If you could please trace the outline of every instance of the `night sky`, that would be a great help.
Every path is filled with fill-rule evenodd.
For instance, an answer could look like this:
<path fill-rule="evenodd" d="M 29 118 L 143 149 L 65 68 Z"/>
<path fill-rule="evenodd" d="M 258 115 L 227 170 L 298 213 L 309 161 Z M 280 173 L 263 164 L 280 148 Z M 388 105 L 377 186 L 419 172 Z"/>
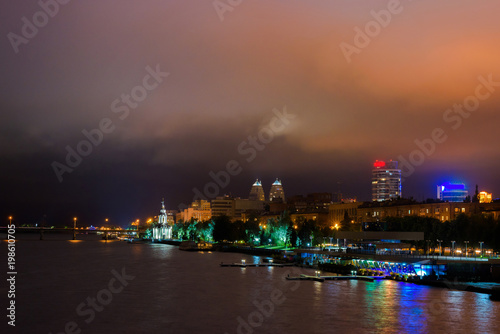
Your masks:
<path fill-rule="evenodd" d="M 266 195 L 275 178 L 281 178 L 286 195 L 341 191 L 345 196 L 371 200 L 371 167 L 375 159 L 415 161 L 414 171 L 406 173 L 402 195 L 420 200 L 434 196 L 437 183 L 445 181 L 465 182 L 473 192 L 475 184 L 499 197 L 500 81 L 500 3 L 494 0 L 472 1 L 451 0 L 441 1 L 329 1 L 244 1 L 234 6 L 212 1 L 118 0 L 73 1 L 49 8 L 53 17 L 43 14 L 37 0 L 3 2 L 1 10 L 1 93 L 0 136 L 1 217 L 14 216 L 18 224 L 40 222 L 44 216 L 48 224 L 71 224 L 74 215 L 84 224 L 100 225 L 106 217 L 118 225 L 157 214 L 163 196 L 170 210 L 193 201 L 195 187 L 201 191 L 212 179 L 209 172 L 225 171 L 229 162 L 233 174 L 218 193 L 246 197 L 255 178 L 262 179 Z M 68 149 L 85 152 L 80 161 L 73 157 L 67 164 Z M 416 141 L 424 142 L 427 153 L 418 153 Z M 98 144 L 87 146 L 85 132 Z M 39 25 L 36 32 L 28 26 L 36 19 Z"/>

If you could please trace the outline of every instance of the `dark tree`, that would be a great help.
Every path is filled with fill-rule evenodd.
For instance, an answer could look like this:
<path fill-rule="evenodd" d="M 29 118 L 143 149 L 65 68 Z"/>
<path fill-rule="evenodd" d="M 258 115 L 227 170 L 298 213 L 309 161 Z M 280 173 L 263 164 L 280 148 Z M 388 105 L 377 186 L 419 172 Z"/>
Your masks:
<path fill-rule="evenodd" d="M 260 230 L 258 220 L 254 219 L 249 219 L 245 224 L 245 241 L 249 243 L 253 243 L 255 239 L 259 236 Z"/>
<path fill-rule="evenodd" d="M 348 213 L 346 209 L 344 213 L 344 218 L 340 223 L 340 230 L 343 231 L 348 231 L 350 230 L 351 218 L 350 218 Z"/>
<path fill-rule="evenodd" d="M 296 247 L 297 245 L 298 236 L 297 233 L 296 229 L 292 226 L 294 225 L 290 225 L 291 230 L 290 237 L 290 242 L 292 247 Z"/>
<path fill-rule="evenodd" d="M 475 193 L 473 199 L 472 197 L 472 202 L 477 203 L 479 203 L 480 197 L 478 189 L 478 185 L 476 183 Z"/>
<path fill-rule="evenodd" d="M 214 223 L 213 239 L 217 242 L 230 241 L 231 239 L 232 230 L 230 218 L 228 216 L 222 215 L 224 216 L 218 216 L 213 219 Z"/>

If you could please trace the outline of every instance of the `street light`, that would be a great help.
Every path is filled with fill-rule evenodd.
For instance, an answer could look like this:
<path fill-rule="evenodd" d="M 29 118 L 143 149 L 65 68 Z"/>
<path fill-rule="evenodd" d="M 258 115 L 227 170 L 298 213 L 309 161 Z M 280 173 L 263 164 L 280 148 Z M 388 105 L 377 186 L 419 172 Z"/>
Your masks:
<path fill-rule="evenodd" d="M 310 238 L 311 242 L 311 247 L 313 247 L 313 237 L 311 234 Z"/>
<path fill-rule="evenodd" d="M 328 238 L 330 239 L 330 242 L 329 251 L 331 251 L 332 241 L 333 243 L 333 237 Z"/>
<path fill-rule="evenodd" d="M 74 217 L 73 219 L 74 223 L 73 234 L 73 240 L 76 240 L 76 225 L 77 217 Z"/>
<path fill-rule="evenodd" d="M 455 242 L 457 241 L 451 241 L 452 245 L 452 256 L 454 256 L 455 248 Z"/>
<path fill-rule="evenodd" d="M 480 241 L 482 242 L 479 242 L 480 246 L 481 258 L 483 255 L 483 246 L 484 242 Z"/>
<path fill-rule="evenodd" d="M 430 240 L 426 240 L 427 244 L 427 255 L 430 255 Z"/>
<path fill-rule="evenodd" d="M 442 252 L 441 246 L 442 240 L 437 239 L 436 241 L 439 243 L 439 256 L 441 256 L 441 250 Z"/>
<path fill-rule="evenodd" d="M 468 257 L 468 245 L 469 241 L 464 241 L 464 242 L 466 245 L 466 257 Z"/>

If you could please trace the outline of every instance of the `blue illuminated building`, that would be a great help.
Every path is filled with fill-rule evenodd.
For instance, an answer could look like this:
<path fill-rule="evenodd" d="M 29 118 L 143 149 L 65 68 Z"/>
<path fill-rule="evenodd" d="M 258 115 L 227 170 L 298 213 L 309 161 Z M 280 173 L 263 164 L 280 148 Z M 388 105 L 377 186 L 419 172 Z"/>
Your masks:
<path fill-rule="evenodd" d="M 446 183 L 437 186 L 437 198 L 443 201 L 448 202 L 463 202 L 468 195 L 468 191 L 466 188 L 465 184 L 461 183 Z"/>

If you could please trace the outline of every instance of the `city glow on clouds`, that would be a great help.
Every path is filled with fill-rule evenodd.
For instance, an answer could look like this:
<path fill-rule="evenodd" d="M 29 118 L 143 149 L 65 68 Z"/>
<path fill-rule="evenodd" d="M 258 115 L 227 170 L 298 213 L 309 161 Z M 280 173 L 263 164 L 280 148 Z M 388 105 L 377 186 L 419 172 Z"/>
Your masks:
<path fill-rule="evenodd" d="M 69 2 L 16 54 L 5 37 L 0 51 L 3 62 L 0 152 L 22 164 L 36 156 L 47 168 L 32 173 L 33 177 L 51 178 L 50 162 L 64 155 L 64 146 L 78 143 L 83 129 L 89 129 L 105 117 L 116 118 L 110 111 L 110 103 L 123 92 L 130 91 L 142 78 L 145 66 L 156 63 L 171 74 L 124 122 L 116 123 L 116 129 L 71 177 L 105 177 L 97 167 L 105 159 L 110 166 L 122 162 L 121 154 L 131 154 L 140 170 L 152 166 L 168 166 L 170 173 L 188 174 L 186 164 L 208 165 L 216 171 L 233 154 L 238 143 L 268 121 L 269 110 L 285 104 L 298 118 L 250 167 L 253 173 L 290 173 L 314 178 L 312 172 L 320 170 L 336 175 L 321 190 L 333 191 L 339 179 L 354 179 L 338 162 L 369 165 L 375 158 L 388 159 L 410 153 L 414 139 L 423 138 L 442 123 L 443 111 L 472 93 L 480 76 L 492 75 L 500 82 L 500 55 L 498 14 L 500 5 L 497 1 L 401 1 L 402 11 L 348 63 L 339 47 L 342 42 L 353 43 L 356 27 L 362 27 L 372 19 L 370 12 L 386 9 L 389 1 L 354 1 L 307 3 L 303 1 L 244 1 L 220 20 L 211 1 L 189 2 L 116 0 L 103 2 Z M 488 160 L 490 168 L 498 168 L 500 163 L 495 150 L 499 137 L 494 125 L 499 123 L 498 108 L 500 97 L 499 91 L 490 98 L 428 159 L 421 171 L 427 171 L 447 160 L 461 163 L 466 179 L 483 167 L 478 161 Z M 21 33 L 23 15 L 29 17 L 40 8 L 36 1 L 4 5 L 4 33 Z M 369 194 L 369 188 L 354 180 L 351 191 L 361 196 Z M 252 175 L 247 181 L 243 174 L 233 187 L 244 189 L 258 175 Z M 414 191 L 432 194 L 433 184 Z M 479 181 L 495 183 L 500 193 L 500 181 L 485 179 Z M 197 185 L 185 183 L 187 191 Z M 478 160 L 462 159 L 474 155 Z"/>

